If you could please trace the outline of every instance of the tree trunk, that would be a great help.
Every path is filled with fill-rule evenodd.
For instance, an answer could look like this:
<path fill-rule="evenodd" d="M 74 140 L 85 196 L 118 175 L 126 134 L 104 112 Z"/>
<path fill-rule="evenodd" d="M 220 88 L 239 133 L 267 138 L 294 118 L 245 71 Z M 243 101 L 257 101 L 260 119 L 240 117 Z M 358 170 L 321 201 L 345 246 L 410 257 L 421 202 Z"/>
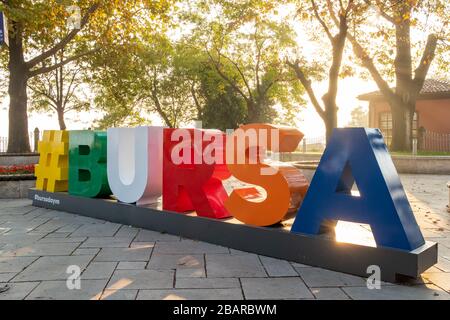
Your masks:
<path fill-rule="evenodd" d="M 60 130 L 66 130 L 66 126 L 64 116 L 64 112 L 62 108 L 57 108 L 58 121 L 59 123 Z"/>
<path fill-rule="evenodd" d="M 31 151 L 30 147 L 28 129 L 27 102 L 27 92 L 28 70 L 24 60 L 23 51 L 21 30 L 17 25 L 13 23 L 14 31 L 11 36 L 9 50 L 9 62 L 8 66 L 10 78 L 8 91 L 10 98 L 9 115 L 8 153 L 27 153 Z"/>
<path fill-rule="evenodd" d="M 410 6 L 406 4 L 399 7 L 399 12 L 398 21 L 395 26 L 396 32 L 396 57 L 394 63 L 395 67 L 396 83 L 395 93 L 401 102 L 390 103 L 393 121 L 393 137 L 391 148 L 394 151 L 410 151 L 412 148 L 412 124 L 411 109 L 413 115 L 415 108 L 415 101 L 411 102 L 414 95 L 412 83 L 412 65 L 410 35 L 410 19 L 404 16 L 409 16 L 411 11 Z"/>
<path fill-rule="evenodd" d="M 325 105 L 325 119 L 323 119 L 325 124 L 326 130 L 326 142 L 328 143 L 330 140 L 334 130 L 338 126 L 337 123 L 337 107 L 335 103 L 331 102 L 331 104 Z"/>
<path fill-rule="evenodd" d="M 410 116 L 406 115 L 410 112 L 402 105 L 394 103 L 390 103 L 391 107 L 392 117 L 392 141 L 390 149 L 394 151 L 405 151 L 410 150 L 411 147 L 410 134 L 408 134 L 408 129 L 407 120 Z"/>
<path fill-rule="evenodd" d="M 260 111 L 257 105 L 252 101 L 247 101 L 247 122 L 248 124 L 253 123 L 259 123 L 260 121 Z"/>

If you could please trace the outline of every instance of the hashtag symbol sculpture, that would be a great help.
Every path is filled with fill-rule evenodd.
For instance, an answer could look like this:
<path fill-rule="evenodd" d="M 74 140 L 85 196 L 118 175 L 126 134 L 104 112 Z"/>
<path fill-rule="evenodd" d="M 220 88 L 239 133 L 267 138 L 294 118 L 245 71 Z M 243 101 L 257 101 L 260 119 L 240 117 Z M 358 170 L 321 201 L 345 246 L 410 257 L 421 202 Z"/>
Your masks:
<path fill-rule="evenodd" d="M 45 131 L 43 138 L 38 145 L 38 151 L 40 154 L 39 164 L 36 166 L 35 175 L 37 179 L 36 184 L 36 189 L 51 192 L 63 192 L 68 190 L 68 158 L 69 136 L 69 131 L 62 131 L 52 130 L 50 131 Z"/>

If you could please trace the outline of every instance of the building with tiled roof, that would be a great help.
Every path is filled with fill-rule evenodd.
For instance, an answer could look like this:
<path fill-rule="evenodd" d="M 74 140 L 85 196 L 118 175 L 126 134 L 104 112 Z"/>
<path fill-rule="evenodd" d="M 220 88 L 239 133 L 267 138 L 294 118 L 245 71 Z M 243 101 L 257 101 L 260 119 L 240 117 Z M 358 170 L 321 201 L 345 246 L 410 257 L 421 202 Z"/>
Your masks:
<path fill-rule="evenodd" d="M 450 151 L 450 82 L 433 79 L 426 80 L 417 100 L 413 128 L 413 136 L 417 137 L 421 145 L 422 149 L 437 149 L 445 151 Z M 359 95 L 357 99 L 369 102 L 369 127 L 380 128 L 384 135 L 386 142 L 389 144 L 392 138 L 392 117 L 390 107 L 382 95 L 379 91 L 372 92 Z M 438 143 L 439 147 L 431 146 Z M 427 137 L 433 137 L 431 142 Z M 435 144 L 434 140 L 438 141 Z"/>
<path fill-rule="evenodd" d="M 433 79 L 429 79 L 424 82 L 424 85 L 420 93 L 419 99 L 428 98 L 450 98 L 450 82 L 439 80 Z M 358 96 L 358 100 L 369 101 L 375 99 L 384 98 L 380 91 L 373 91 L 375 92 L 366 93 Z"/>

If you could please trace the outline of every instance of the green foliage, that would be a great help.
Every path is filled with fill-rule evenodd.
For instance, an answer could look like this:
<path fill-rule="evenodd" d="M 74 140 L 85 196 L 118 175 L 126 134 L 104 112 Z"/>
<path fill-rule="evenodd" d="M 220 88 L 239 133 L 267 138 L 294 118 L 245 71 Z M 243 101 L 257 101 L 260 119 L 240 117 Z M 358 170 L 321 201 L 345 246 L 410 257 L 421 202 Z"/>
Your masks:
<path fill-rule="evenodd" d="M 351 120 L 349 124 L 347 125 L 350 127 L 368 127 L 368 113 L 365 109 L 361 107 L 356 107 L 358 108 L 353 109 L 351 113 Z"/>
<path fill-rule="evenodd" d="M 245 122 L 272 122 L 280 117 L 276 106 L 282 107 L 287 115 L 291 115 L 293 110 L 304 103 L 302 96 L 302 88 L 294 80 L 294 76 L 284 63 L 285 56 L 296 48 L 295 33 L 289 19 L 277 12 L 281 2 L 275 1 L 204 1 L 197 12 L 195 21 L 194 36 L 199 50 L 205 51 L 211 63 L 222 80 L 230 86 L 232 90 L 244 100 L 246 105 L 246 117 Z M 284 122 L 291 122 L 292 117 L 284 118 Z"/>
<path fill-rule="evenodd" d="M 27 88 L 32 88 L 33 107 L 38 110 L 51 108 L 55 101 L 61 129 L 65 129 L 63 115 L 68 109 L 81 110 L 88 108 L 87 102 L 79 99 L 80 95 L 73 90 L 60 90 L 57 85 L 58 80 L 53 81 L 50 73 L 54 71 L 58 79 L 67 74 L 64 66 L 81 61 L 105 55 L 112 48 L 127 45 L 134 37 L 135 31 L 142 27 L 141 21 L 164 23 L 173 0 L 80 0 L 76 2 L 63 0 L 5 0 L 0 2 L 0 8 L 8 19 L 10 46 L 6 54 L 0 54 L 0 67 L 4 70 L 8 70 L 10 80 L 9 85 L 10 104 L 9 109 L 9 133 L 8 152 L 29 152 L 28 129 L 28 105 Z M 54 57 L 64 56 L 69 51 L 71 55 L 57 62 Z M 64 81 L 59 80 L 61 88 Z M 50 94 L 53 88 L 56 94 Z M 79 83 L 83 80 L 75 79 Z"/>
<path fill-rule="evenodd" d="M 72 111 L 76 112 L 87 111 L 91 108 L 90 99 L 90 94 L 88 86 L 89 79 L 87 65 L 80 61 L 76 61 L 60 67 L 50 72 L 35 76 L 29 80 L 28 85 L 30 93 L 29 97 L 30 99 L 29 111 L 44 112 L 56 112 L 60 118 L 59 120 L 61 129 L 65 129 L 64 116 L 67 113 Z M 53 55 L 54 63 L 58 63 L 66 58 L 67 47 L 65 51 L 61 50 L 59 55 Z"/>
<path fill-rule="evenodd" d="M 80 7 L 82 17 L 93 6 L 98 4 L 86 24 L 57 54 L 64 52 L 65 57 L 81 56 L 62 68 L 31 77 L 29 84 L 32 110 L 49 110 L 57 99 L 50 92 L 56 85 L 54 79 L 57 72 L 63 73 L 69 82 L 76 69 L 82 70 L 74 79 L 79 90 L 64 94 L 70 97 L 66 108 L 81 111 L 89 106 L 82 90 L 86 84 L 95 96 L 94 105 L 105 116 L 95 124 L 102 129 L 111 126 L 149 124 L 153 114 L 159 115 L 165 125 L 173 127 L 183 125 L 195 120 L 202 120 L 204 127 L 226 129 L 250 122 L 275 122 L 290 125 L 304 103 L 304 89 L 285 62 L 286 58 L 297 59 L 310 80 L 321 81 L 327 79 L 332 54 L 330 44 L 312 10 L 310 1 L 260 0 L 197 0 L 191 1 L 157 0 L 9 0 L 0 2 L 0 10 L 4 10 L 10 21 L 10 37 L 20 34 L 22 40 L 25 60 L 29 61 L 55 46 L 74 30 L 66 23 L 71 14 L 66 8 L 75 4 Z M 362 44 L 384 78 L 390 83 L 395 77 L 395 29 L 381 15 L 381 10 L 398 21 L 409 21 L 414 32 L 436 32 L 440 39 L 432 72 L 442 77 L 448 75 L 449 1 L 375 1 L 356 0 L 349 21 L 351 34 Z M 340 77 L 354 76 L 358 60 L 349 51 L 349 45 L 344 53 Z M 329 13 L 328 0 L 316 0 L 319 15 L 335 34 L 337 28 Z M 413 66 L 417 68 L 426 37 L 422 40 L 411 44 Z M 31 67 L 29 71 L 35 71 L 55 64 L 54 53 Z M 8 72 L 8 51 L 2 50 L 0 57 L 2 72 Z M 400 16 L 398 8 L 400 4 L 411 7 L 410 14 Z M 338 12 L 339 1 L 331 1 L 334 11 Z M 308 50 L 310 43 L 315 43 L 315 51 Z M 308 45 L 297 41 L 299 37 L 307 40 Z M 0 86 L 0 92 L 4 93 L 6 86 Z"/>

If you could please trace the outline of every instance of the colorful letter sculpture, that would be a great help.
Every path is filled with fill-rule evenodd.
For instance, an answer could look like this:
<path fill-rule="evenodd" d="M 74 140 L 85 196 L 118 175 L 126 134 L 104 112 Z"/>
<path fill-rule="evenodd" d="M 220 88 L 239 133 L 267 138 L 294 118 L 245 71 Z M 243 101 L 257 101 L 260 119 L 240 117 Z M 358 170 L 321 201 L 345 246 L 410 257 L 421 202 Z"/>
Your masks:
<path fill-rule="evenodd" d="M 378 129 L 349 128 L 335 130 L 322 159 L 292 228 L 292 232 L 317 235 L 323 220 L 340 220 L 368 224 L 370 225 L 377 245 L 383 247 L 387 247 L 412 251 L 423 245 L 425 241 L 418 226 L 394 165 L 383 140 L 381 133 Z M 361 195 L 357 196 L 351 195 L 351 189 L 355 181 Z"/>
<path fill-rule="evenodd" d="M 223 204 L 228 196 L 222 184 L 222 180 L 229 178 L 230 174 L 225 164 L 223 143 L 214 143 L 225 139 L 225 134 L 217 130 L 184 129 L 177 131 L 179 129 L 166 129 L 164 133 L 164 155 L 163 166 L 164 170 L 163 179 L 163 209 L 178 212 L 196 211 L 199 216 L 221 219 L 231 216 Z M 217 159 L 221 159 L 221 163 L 208 161 L 204 156 L 210 149 Z M 209 141 L 204 136 L 214 137 Z M 176 156 L 180 161 L 174 162 Z M 216 148 L 210 148 L 215 145 L 219 146 Z"/>
<path fill-rule="evenodd" d="M 79 196 L 88 197 L 109 196 L 111 193 L 108 182 L 107 173 L 107 136 L 106 132 L 84 130 L 82 131 L 70 131 L 69 148 L 69 194 Z"/>
<path fill-rule="evenodd" d="M 253 124 L 242 126 L 227 138 L 227 165 L 233 176 L 244 182 L 260 186 L 265 189 L 267 195 L 265 199 L 258 196 L 255 188 L 242 188 L 234 190 L 225 204 L 227 209 L 239 220 L 247 224 L 259 226 L 268 226 L 282 221 L 290 209 L 297 210 L 300 203 L 301 197 L 305 195 L 309 184 L 301 171 L 287 164 L 271 164 L 263 163 L 261 147 L 266 146 L 268 150 L 275 152 L 291 152 L 295 150 L 303 137 L 302 133 L 295 129 L 275 126 L 267 124 Z M 254 152 L 255 161 L 251 161 L 251 152 Z M 278 135 L 278 139 L 276 139 L 271 135 Z"/>
<path fill-rule="evenodd" d="M 138 205 L 154 204 L 161 195 L 162 189 L 162 161 L 163 139 L 163 127 L 139 127 L 137 128 L 116 128 L 108 129 L 107 134 L 108 137 L 107 148 L 108 161 L 107 166 L 108 179 L 110 187 L 112 191 L 119 201 L 126 203 L 135 203 Z"/>
<path fill-rule="evenodd" d="M 39 164 L 35 167 L 35 175 L 37 179 L 36 184 L 36 189 L 51 192 L 63 192 L 68 190 L 68 159 L 69 135 L 67 131 L 60 131 L 52 130 L 50 131 L 44 131 L 43 139 L 38 143 L 38 151 L 40 154 Z"/>

